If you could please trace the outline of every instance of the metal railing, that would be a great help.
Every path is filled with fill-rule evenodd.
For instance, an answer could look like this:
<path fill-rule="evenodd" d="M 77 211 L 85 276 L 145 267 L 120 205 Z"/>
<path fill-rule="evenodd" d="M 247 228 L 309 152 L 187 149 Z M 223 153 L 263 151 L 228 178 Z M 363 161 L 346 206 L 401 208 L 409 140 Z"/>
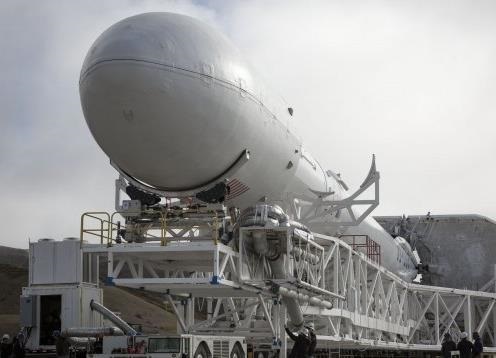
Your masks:
<path fill-rule="evenodd" d="M 85 235 L 95 236 L 100 238 L 100 243 L 104 245 L 104 241 L 107 241 L 107 245 L 111 239 L 112 233 L 111 222 L 111 218 L 109 212 L 86 212 L 81 215 L 80 224 L 80 240 L 82 245 L 84 241 Z M 96 222 L 99 227 L 93 227 L 89 228 L 84 225 L 88 223 L 88 219 L 92 219 L 93 224 L 96 220 Z"/>
<path fill-rule="evenodd" d="M 80 224 L 80 240 L 82 245 L 85 239 L 89 237 L 98 237 L 101 245 L 106 244 L 109 248 L 115 243 L 119 242 L 120 223 L 116 218 L 117 214 L 123 216 L 126 212 L 120 211 L 116 211 L 111 214 L 107 212 L 98 211 L 86 212 L 81 215 Z M 150 214 L 159 215 L 158 221 L 160 223 L 158 228 L 152 225 L 147 229 L 145 224 L 140 228 L 144 230 L 142 234 L 147 241 L 160 241 L 160 246 L 166 246 L 170 239 L 174 239 L 174 233 L 168 222 L 167 215 L 168 211 L 152 212 L 143 211 L 139 214 Z M 207 212 L 212 214 L 212 222 L 206 225 L 212 229 L 212 234 L 211 238 L 216 245 L 220 242 L 219 229 L 221 226 L 221 221 L 215 211 Z M 158 235 L 151 232 L 158 231 Z"/>

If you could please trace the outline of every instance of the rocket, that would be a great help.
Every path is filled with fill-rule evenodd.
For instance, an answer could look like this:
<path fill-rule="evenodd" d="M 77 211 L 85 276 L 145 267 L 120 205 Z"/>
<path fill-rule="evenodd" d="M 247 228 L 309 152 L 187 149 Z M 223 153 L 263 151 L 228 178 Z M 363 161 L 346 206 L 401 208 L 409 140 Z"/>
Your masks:
<path fill-rule="evenodd" d="M 296 220 L 300 219 L 313 231 L 329 235 L 364 234 L 380 244 L 383 264 L 408 281 L 416 276 L 415 261 L 404 242 L 398 243 L 370 217 L 357 220 L 360 214 L 343 206 L 351 195 L 344 181 L 332 171 L 323 169 L 289 128 L 295 111 L 277 96 L 269 91 L 240 53 L 222 33 L 194 18 L 172 13 L 146 13 L 127 18 L 115 24 L 100 35 L 89 50 L 81 70 L 79 85 L 83 113 L 92 135 L 120 174 L 139 189 L 165 197 L 194 197 L 206 202 L 224 202 L 226 206 L 242 209 L 255 205 L 262 198 L 283 208 Z M 364 185 L 374 183 L 376 171 L 374 163 Z M 356 226 L 344 225 L 351 219 L 355 219 Z M 399 265 L 401 255 L 403 263 Z"/>

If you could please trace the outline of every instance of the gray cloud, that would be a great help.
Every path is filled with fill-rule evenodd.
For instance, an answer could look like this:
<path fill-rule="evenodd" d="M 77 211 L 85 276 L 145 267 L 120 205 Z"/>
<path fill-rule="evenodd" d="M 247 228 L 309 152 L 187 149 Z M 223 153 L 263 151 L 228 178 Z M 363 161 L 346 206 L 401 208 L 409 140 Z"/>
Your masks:
<path fill-rule="evenodd" d="M 0 47 L 2 51 L 0 58 L 0 179 L 3 189 L 0 211 L 3 233 L 0 244 L 26 247 L 27 238 L 78 236 L 80 212 L 91 210 L 111 210 L 113 205 L 113 184 L 116 174 L 91 137 L 81 112 L 78 91 L 79 70 L 87 50 L 100 33 L 121 18 L 147 11 L 174 11 L 197 17 L 219 28 L 238 45 L 263 78 L 295 108 L 293 127 L 313 154 L 324 166 L 340 172 L 355 187 L 366 173 L 371 154 L 376 152 L 382 177 L 380 214 L 423 213 L 480 213 L 496 218 L 494 178 L 496 83 L 495 3 L 491 1 L 378 1 L 332 1 L 294 2 L 283 1 L 221 2 L 107 1 L 87 2 L 45 1 L 41 2 L 7 1 L 0 2 Z"/>

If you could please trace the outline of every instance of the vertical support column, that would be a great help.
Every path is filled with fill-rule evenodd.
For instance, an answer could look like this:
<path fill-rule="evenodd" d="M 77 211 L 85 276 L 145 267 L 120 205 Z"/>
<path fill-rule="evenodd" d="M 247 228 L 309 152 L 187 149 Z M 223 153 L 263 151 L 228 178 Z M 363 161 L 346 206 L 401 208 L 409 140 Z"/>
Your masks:
<path fill-rule="evenodd" d="M 243 250 L 244 244 L 244 238 L 245 232 L 242 227 L 239 230 L 239 242 L 238 253 L 239 251 L 238 260 L 238 281 L 241 282 L 245 277 L 243 261 L 244 254 Z"/>
<path fill-rule="evenodd" d="M 138 261 L 138 278 L 143 278 L 143 259 L 140 258 Z"/>
<path fill-rule="evenodd" d="M 466 302 L 464 312 L 464 326 L 465 332 L 467 332 L 470 338 L 473 329 L 472 318 L 472 305 L 473 307 L 471 296 L 467 294 L 466 298 Z"/>
<path fill-rule="evenodd" d="M 293 247 L 292 242 L 292 233 L 290 228 L 288 228 L 286 234 L 286 250 L 287 248 L 286 254 L 285 261 L 286 259 L 285 265 L 286 263 L 286 271 L 288 278 L 290 275 L 290 273 L 293 273 L 293 268 L 294 260 L 292 260 L 291 251 Z"/>
<path fill-rule="evenodd" d="M 212 319 L 213 315 L 213 299 L 209 297 L 209 298 L 205 299 L 207 300 L 207 320 L 208 320 Z"/>
<path fill-rule="evenodd" d="M 107 270 L 106 285 L 114 285 L 113 281 L 114 277 L 113 266 L 113 252 L 109 250 L 107 252 Z"/>
<path fill-rule="evenodd" d="M 194 306 L 195 298 L 191 295 L 187 298 L 186 307 L 186 318 L 185 316 L 186 321 L 186 325 L 188 329 L 193 325 L 194 325 Z"/>
<path fill-rule="evenodd" d="M 285 326 L 287 321 L 287 310 L 285 305 L 280 300 L 281 304 L 279 304 L 280 310 L 279 321 L 281 344 L 281 348 L 279 356 L 279 358 L 287 358 L 287 339 L 285 330 Z"/>
<path fill-rule="evenodd" d="M 322 249 L 321 254 L 321 266 L 320 271 L 321 269 L 321 276 L 320 274 L 321 279 L 320 284 L 319 286 L 323 289 L 326 289 L 325 282 L 325 277 L 326 279 L 325 272 L 325 249 Z"/>
<path fill-rule="evenodd" d="M 179 304 L 175 305 L 175 303 L 171 303 L 176 307 L 175 314 L 176 312 L 177 322 L 177 333 L 180 334 L 184 333 L 187 329 L 187 324 L 188 323 L 184 322 L 186 313 L 186 302 L 185 300 L 181 300 L 180 302 L 179 300 Z M 181 320 L 184 325 L 184 327 L 182 327 Z"/>
<path fill-rule="evenodd" d="M 100 263 L 99 265 L 100 260 L 100 256 L 97 254 L 95 255 L 96 265 L 96 269 L 95 278 L 96 286 L 99 287 L 100 287 L 100 283 L 99 285 L 100 279 Z M 103 302 L 102 300 L 101 302 Z"/>
<path fill-rule="evenodd" d="M 211 281 L 212 284 L 218 284 L 219 282 L 219 273 L 220 269 L 219 258 L 220 255 L 219 250 L 219 246 L 217 245 L 215 245 L 214 250 L 213 275 Z"/>
<path fill-rule="evenodd" d="M 436 344 L 441 344 L 440 339 L 440 321 L 439 302 L 439 292 L 436 292 L 435 295 L 435 302 L 434 300 L 435 308 L 435 336 Z"/>
<path fill-rule="evenodd" d="M 87 263 L 86 261 L 87 266 L 85 269 L 84 265 L 85 261 L 84 260 L 84 253 L 82 253 L 83 258 L 82 263 L 83 261 L 82 270 L 82 277 L 81 281 L 84 281 L 84 274 L 86 271 L 87 277 L 87 282 L 92 283 L 92 273 L 93 275 L 92 268 L 92 258 L 93 254 L 91 253 L 87 253 Z"/>
<path fill-rule="evenodd" d="M 281 335 L 281 322 L 280 324 L 281 318 L 280 316 L 281 312 L 281 306 L 279 297 L 273 297 L 272 315 L 272 320 L 275 332 L 275 339 L 277 344 L 280 345 L 281 340 L 282 342 Z"/>
<path fill-rule="evenodd" d="M 238 258 L 237 282 L 242 282 L 246 279 L 247 275 L 245 273 L 245 266 L 243 263 L 243 258 L 247 260 L 248 261 L 246 257 L 245 256 L 244 249 L 245 233 L 245 229 L 244 231 L 242 227 L 240 228 L 239 229 L 239 237 L 238 254 L 239 252 Z M 233 260 L 234 262 L 234 257 Z"/>
<path fill-rule="evenodd" d="M 494 345 L 496 345 L 496 309 L 493 309 L 493 337 Z M 496 265 L 495 263 L 493 272 L 494 274 L 494 288 L 493 286 L 494 291 L 492 292 L 496 293 Z"/>
<path fill-rule="evenodd" d="M 334 256 L 333 274 L 332 291 L 337 294 L 340 294 L 339 290 L 340 270 L 340 263 L 341 265 L 340 258 L 340 247 L 339 243 L 336 243 L 336 247 L 335 251 Z M 335 298 L 333 300 L 333 307 L 339 308 L 343 307 L 340 304 L 339 299 Z"/>
<path fill-rule="evenodd" d="M 369 297 L 368 270 L 368 264 L 362 260 L 359 260 L 362 262 L 363 268 L 363 273 L 361 272 L 363 284 L 362 291 L 362 297 L 363 295 L 362 302 L 362 308 L 361 313 L 366 315 L 367 313 L 367 309 Z"/>

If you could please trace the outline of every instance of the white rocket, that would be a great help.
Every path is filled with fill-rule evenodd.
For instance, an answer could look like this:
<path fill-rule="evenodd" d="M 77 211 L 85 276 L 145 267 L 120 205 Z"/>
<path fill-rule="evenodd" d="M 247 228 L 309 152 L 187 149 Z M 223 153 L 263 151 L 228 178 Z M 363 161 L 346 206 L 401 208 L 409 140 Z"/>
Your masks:
<path fill-rule="evenodd" d="M 313 231 L 328 235 L 353 234 L 366 234 L 381 246 L 382 264 L 406 280 L 412 280 L 416 274 L 416 266 L 408 244 L 392 238 L 372 217 L 357 221 L 358 226 L 346 226 L 345 222 L 355 219 L 360 215 L 354 210 L 347 210 L 347 188 L 341 178 L 330 171 L 325 172 L 288 127 L 294 110 L 267 91 L 237 50 L 221 33 L 193 18 L 171 13 L 147 13 L 128 18 L 113 25 L 98 38 L 89 51 L 82 67 L 80 79 L 80 93 L 82 106 L 87 123 L 96 141 L 111 160 L 115 168 L 131 182 L 142 189 L 167 197 L 197 196 L 207 201 L 224 198 L 227 206 L 243 209 L 254 205 L 264 196 L 268 202 L 280 205 L 296 220 L 301 220 Z M 378 179 L 374 164 L 363 188 Z"/>

